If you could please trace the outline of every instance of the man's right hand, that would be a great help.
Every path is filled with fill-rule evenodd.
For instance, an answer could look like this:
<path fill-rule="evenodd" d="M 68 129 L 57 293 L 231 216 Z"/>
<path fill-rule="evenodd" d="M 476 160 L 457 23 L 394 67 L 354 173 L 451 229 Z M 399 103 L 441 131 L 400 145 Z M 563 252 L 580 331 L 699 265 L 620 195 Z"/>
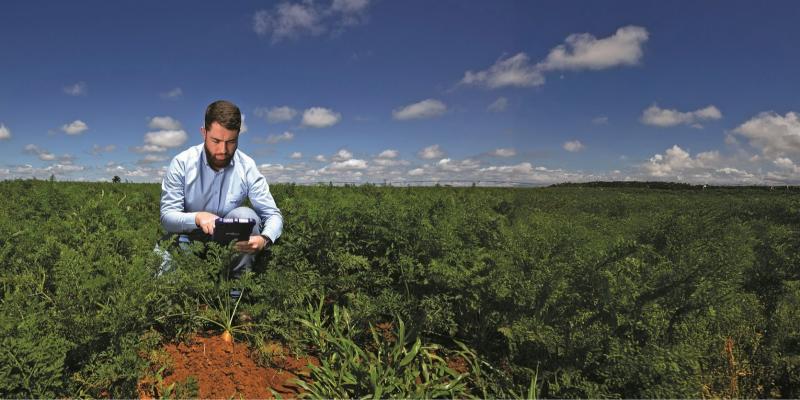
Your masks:
<path fill-rule="evenodd" d="M 196 225 L 203 230 L 203 232 L 209 235 L 213 235 L 215 224 L 215 220 L 219 217 L 211 213 L 205 212 L 199 212 L 196 214 L 195 221 Z"/>

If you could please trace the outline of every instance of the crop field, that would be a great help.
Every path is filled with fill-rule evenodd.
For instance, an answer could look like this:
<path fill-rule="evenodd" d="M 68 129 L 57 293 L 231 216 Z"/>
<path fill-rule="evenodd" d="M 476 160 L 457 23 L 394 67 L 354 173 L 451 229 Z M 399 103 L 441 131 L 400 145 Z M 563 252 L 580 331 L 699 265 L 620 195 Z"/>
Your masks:
<path fill-rule="evenodd" d="M 703 188 L 666 184 L 569 185 L 530 189 L 486 188 L 271 185 L 271 190 L 285 218 L 284 235 L 258 261 L 255 270 L 236 282 L 226 278 L 231 249 L 213 245 L 173 254 L 174 270 L 157 276 L 162 259 L 152 250 L 163 234 L 159 224 L 159 184 L 83 183 L 20 180 L 0 182 L 0 398 L 132 397 L 435 397 L 456 398 L 607 397 L 640 398 L 800 397 L 800 191 L 794 188 Z M 238 304 L 227 296 L 232 287 L 244 291 Z M 221 392 L 224 378 L 237 377 L 230 387 Z"/>

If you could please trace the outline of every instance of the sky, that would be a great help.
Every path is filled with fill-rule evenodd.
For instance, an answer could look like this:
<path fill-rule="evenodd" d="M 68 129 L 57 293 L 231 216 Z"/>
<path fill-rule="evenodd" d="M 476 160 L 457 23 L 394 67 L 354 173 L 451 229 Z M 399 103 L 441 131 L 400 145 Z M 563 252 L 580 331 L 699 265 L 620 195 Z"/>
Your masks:
<path fill-rule="evenodd" d="M 218 2 L 197 1 L 77 2 L 12 1 L 4 4 L 0 22 L 0 179 L 55 177 L 59 180 L 110 181 L 114 175 L 132 182 L 159 182 L 173 156 L 202 141 L 201 128 L 206 105 L 221 98 L 236 103 L 245 117 L 238 149 L 253 158 L 269 182 L 430 184 L 528 185 L 605 180 L 672 181 L 700 184 L 777 185 L 800 183 L 800 28 L 800 1 L 491 1 L 289 0 Z"/>

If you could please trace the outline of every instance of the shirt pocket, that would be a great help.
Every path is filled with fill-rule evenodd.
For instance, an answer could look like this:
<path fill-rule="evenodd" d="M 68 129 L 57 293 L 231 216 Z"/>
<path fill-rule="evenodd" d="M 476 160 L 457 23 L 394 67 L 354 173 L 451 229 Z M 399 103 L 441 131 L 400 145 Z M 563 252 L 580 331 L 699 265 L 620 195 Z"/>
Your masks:
<path fill-rule="evenodd" d="M 227 195 L 226 207 L 231 209 L 240 206 L 244 201 L 248 194 L 246 187 L 242 186 L 236 186 L 231 189 Z"/>

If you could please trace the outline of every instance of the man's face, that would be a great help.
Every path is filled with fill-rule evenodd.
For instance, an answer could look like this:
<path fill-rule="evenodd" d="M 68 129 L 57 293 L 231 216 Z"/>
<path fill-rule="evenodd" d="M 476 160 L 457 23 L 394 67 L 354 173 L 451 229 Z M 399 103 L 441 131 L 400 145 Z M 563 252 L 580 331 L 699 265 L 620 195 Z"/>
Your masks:
<path fill-rule="evenodd" d="M 208 130 L 201 128 L 204 139 L 204 145 L 209 164 L 216 169 L 220 169 L 226 167 L 232 158 L 238 146 L 238 138 L 239 132 L 227 129 L 216 122 L 213 122 Z"/>

